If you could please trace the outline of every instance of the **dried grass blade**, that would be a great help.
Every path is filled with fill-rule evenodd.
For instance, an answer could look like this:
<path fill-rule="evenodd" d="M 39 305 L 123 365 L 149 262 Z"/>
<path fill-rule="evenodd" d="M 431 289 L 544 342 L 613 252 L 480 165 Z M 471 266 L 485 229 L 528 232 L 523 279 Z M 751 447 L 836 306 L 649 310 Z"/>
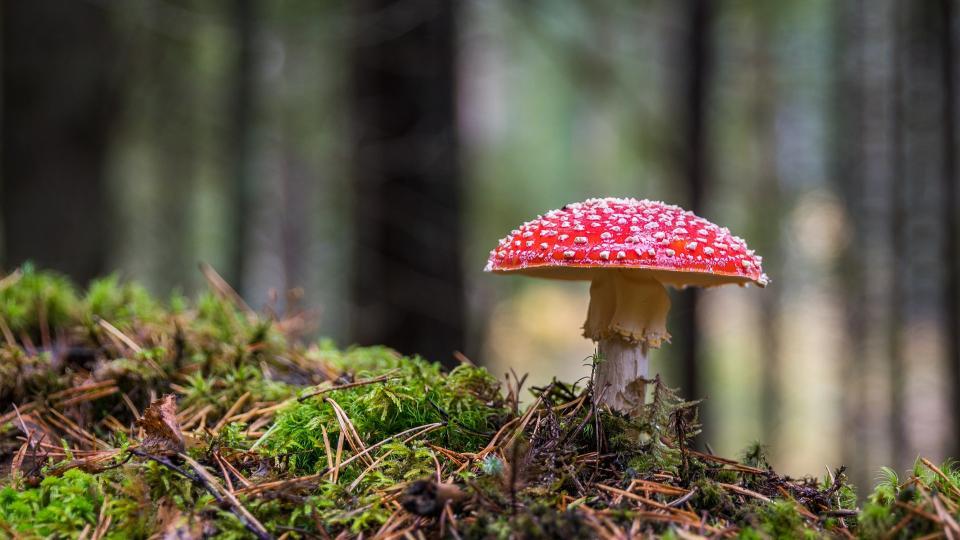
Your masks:
<path fill-rule="evenodd" d="M 212 429 L 213 433 L 216 433 L 226 425 L 230 419 L 230 417 L 236 413 L 250 397 L 251 393 L 248 391 L 239 397 L 227 411 Z"/>

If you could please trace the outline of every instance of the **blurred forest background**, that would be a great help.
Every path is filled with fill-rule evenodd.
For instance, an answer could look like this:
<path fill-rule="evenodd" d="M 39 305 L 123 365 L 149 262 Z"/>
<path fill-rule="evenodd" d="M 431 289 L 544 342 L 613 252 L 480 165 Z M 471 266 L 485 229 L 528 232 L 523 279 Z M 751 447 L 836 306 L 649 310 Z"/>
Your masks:
<path fill-rule="evenodd" d="M 870 485 L 881 463 L 905 467 L 917 456 L 960 456 L 960 360 L 958 356 L 957 5 L 949 0 L 601 0 L 5 0 L 0 8 L 2 80 L 0 194 L 2 266 L 8 271 L 28 259 L 81 281 L 115 270 L 162 293 L 204 288 L 197 261 L 212 263 L 254 305 L 295 300 L 318 313 L 316 332 L 344 345 L 382 343 L 450 364 L 454 349 L 502 374 L 511 368 L 537 382 L 584 377 L 593 345 L 580 337 L 588 286 L 482 274 L 487 253 L 510 228 L 547 210 L 592 196 L 630 196 L 675 202 L 733 230 L 763 255 L 771 287 L 674 292 L 673 344 L 655 353 L 654 366 L 691 396 L 707 396 L 705 441 L 718 452 L 734 454 L 754 439 L 770 445 L 772 464 L 794 475 L 847 463 L 860 486 Z"/>

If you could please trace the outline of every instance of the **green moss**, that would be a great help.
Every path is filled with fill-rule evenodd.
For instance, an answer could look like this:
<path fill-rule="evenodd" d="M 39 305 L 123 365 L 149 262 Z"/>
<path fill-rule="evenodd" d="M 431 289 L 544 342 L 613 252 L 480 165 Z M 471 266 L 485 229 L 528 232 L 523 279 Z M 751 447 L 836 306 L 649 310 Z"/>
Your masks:
<path fill-rule="evenodd" d="M 0 291 L 0 314 L 14 335 L 19 338 L 22 333 L 35 340 L 40 336 L 41 326 L 46 326 L 43 331 L 53 328 L 67 326 L 80 313 L 80 304 L 75 289 L 66 277 L 52 272 L 37 272 L 31 264 L 25 264 L 21 269 L 22 275 L 15 283 Z"/>
<path fill-rule="evenodd" d="M 444 423 L 443 427 L 426 435 L 429 440 L 441 442 L 454 451 L 476 451 L 482 447 L 497 428 L 500 418 L 507 414 L 495 379 L 483 369 L 464 365 L 457 367 L 448 375 L 442 373 L 438 365 L 419 358 L 404 358 L 386 347 L 354 348 L 342 353 L 327 349 L 322 352 L 331 364 L 349 370 L 355 380 L 363 380 L 385 375 L 390 377 L 385 381 L 342 390 L 336 390 L 292 404 L 282 411 L 261 446 L 268 455 L 286 457 L 293 470 L 306 472 L 322 469 L 327 465 L 323 432 L 324 428 L 334 446 L 340 433 L 340 425 L 330 399 L 342 408 L 362 439 L 372 443 L 409 429 L 434 423 Z"/>
<path fill-rule="evenodd" d="M 685 444 L 700 432 L 700 426 L 696 417 L 695 402 L 686 401 L 660 380 L 659 375 L 653 382 L 651 396 L 640 415 L 631 418 L 613 414 L 603 416 L 604 430 L 608 433 L 611 450 L 632 456 L 627 464 L 633 475 L 656 471 L 666 471 L 672 473 L 681 473 L 680 468 L 683 462 L 679 444 Z M 678 422 L 683 428 L 682 433 L 678 432 Z M 690 471 L 686 470 L 684 474 L 689 475 Z"/>
<path fill-rule="evenodd" d="M 811 539 L 824 538 L 824 534 L 814 528 L 810 527 L 798 510 L 795 502 L 787 500 L 776 500 L 757 507 L 752 521 L 755 522 L 751 528 L 744 529 L 746 535 L 741 531 L 741 538 L 771 538 Z"/>
<path fill-rule="evenodd" d="M 708 510 L 727 509 L 731 509 L 735 507 L 732 497 L 722 487 L 711 481 L 706 479 L 699 479 L 695 485 L 698 490 L 696 496 L 697 507 Z"/>
<path fill-rule="evenodd" d="M 93 324 L 97 318 L 105 319 L 118 328 L 126 329 L 135 324 L 140 325 L 160 322 L 165 314 L 159 303 L 154 300 L 144 287 L 134 283 L 121 282 L 116 274 L 107 277 L 95 280 L 91 283 L 83 300 L 83 305 L 88 324 Z"/>
<path fill-rule="evenodd" d="M 861 538 L 882 538 L 895 524 L 899 518 L 892 507 L 872 502 L 867 502 L 861 511 L 858 520 L 858 526 Z"/>
<path fill-rule="evenodd" d="M 261 369 L 253 365 L 243 364 L 236 367 L 232 367 L 216 374 L 195 373 L 186 378 L 184 398 L 181 403 L 183 407 L 196 406 L 210 406 L 212 415 L 222 414 L 242 396 L 249 393 L 248 400 L 265 402 L 280 401 L 293 397 L 299 388 L 280 381 L 272 380 L 265 377 Z"/>
<path fill-rule="evenodd" d="M 103 500 L 103 494 L 95 477 L 77 470 L 72 470 L 60 477 L 46 477 L 37 488 L 20 490 L 9 487 L 0 490 L 0 517 L 6 529 L 37 537 L 68 536 L 88 525 L 96 522 L 100 504 Z"/>
<path fill-rule="evenodd" d="M 742 451 L 741 462 L 749 466 L 762 469 L 769 469 L 770 467 L 767 457 L 768 448 L 758 442 L 753 442 Z"/>
<path fill-rule="evenodd" d="M 112 539 L 145 537 L 149 512 L 145 512 L 135 488 L 129 479 L 105 475 L 97 476 L 73 469 L 58 477 L 52 476 L 43 479 L 38 487 L 20 490 L 10 487 L 0 489 L 0 529 L 10 532 L 16 532 L 20 538 L 59 538 L 73 537 L 86 526 L 96 527 L 101 512 L 110 516 L 113 524 L 106 537 Z"/>
<path fill-rule="evenodd" d="M 567 538 L 565 539 L 590 538 L 594 536 L 593 531 L 585 524 L 582 516 L 573 510 L 559 511 L 553 506 L 542 503 L 535 503 L 525 510 L 514 515 L 486 516 L 480 518 L 467 529 L 466 534 L 467 538 L 482 538 L 504 540 L 515 538 L 542 539 Z"/>

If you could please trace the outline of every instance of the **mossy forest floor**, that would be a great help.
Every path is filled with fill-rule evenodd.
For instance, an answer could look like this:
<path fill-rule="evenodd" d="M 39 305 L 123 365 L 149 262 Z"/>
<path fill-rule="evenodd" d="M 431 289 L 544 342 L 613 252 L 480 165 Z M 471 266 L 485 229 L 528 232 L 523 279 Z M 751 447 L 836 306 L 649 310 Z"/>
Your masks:
<path fill-rule="evenodd" d="M 106 277 L 80 293 L 62 277 L 26 268 L 0 280 L 0 536 L 16 538 L 495 538 L 821 538 L 960 538 L 960 474 L 954 466 L 921 460 L 907 478 L 884 469 L 878 486 L 860 505 L 841 468 L 822 478 L 791 479 L 775 473 L 755 445 L 736 460 L 697 452 L 686 445 L 698 430 L 695 405 L 653 380 L 652 400 L 637 418 L 628 418 L 594 408 L 590 385 L 557 383 L 524 390 L 519 379 L 499 380 L 483 369 L 465 363 L 447 373 L 435 364 L 378 347 L 340 350 L 325 342 L 302 343 L 297 337 L 305 321 L 299 314 L 254 313 L 208 268 L 211 291 L 192 301 L 178 296 L 160 303 L 138 286 Z M 533 392 L 532 405 L 519 407 L 520 392 Z"/>

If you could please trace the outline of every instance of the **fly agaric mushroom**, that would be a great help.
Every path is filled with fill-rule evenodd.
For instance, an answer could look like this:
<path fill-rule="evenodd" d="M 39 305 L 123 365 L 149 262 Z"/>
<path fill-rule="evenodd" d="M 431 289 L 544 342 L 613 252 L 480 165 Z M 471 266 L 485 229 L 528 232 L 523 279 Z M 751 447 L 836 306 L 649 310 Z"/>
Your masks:
<path fill-rule="evenodd" d="M 671 302 L 664 287 L 711 286 L 754 283 L 763 288 L 769 281 L 761 268 L 762 258 L 747 248 L 744 241 L 729 231 L 676 206 L 648 200 L 605 198 L 569 204 L 522 225 L 500 241 L 498 247 L 491 252 L 485 271 L 499 273 L 515 273 L 541 278 L 590 281 L 590 303 L 582 334 L 597 343 L 602 360 L 594 370 L 594 387 L 602 402 L 617 411 L 631 412 L 644 404 L 649 347 L 658 348 L 663 341 L 671 338 L 665 326 Z"/>

